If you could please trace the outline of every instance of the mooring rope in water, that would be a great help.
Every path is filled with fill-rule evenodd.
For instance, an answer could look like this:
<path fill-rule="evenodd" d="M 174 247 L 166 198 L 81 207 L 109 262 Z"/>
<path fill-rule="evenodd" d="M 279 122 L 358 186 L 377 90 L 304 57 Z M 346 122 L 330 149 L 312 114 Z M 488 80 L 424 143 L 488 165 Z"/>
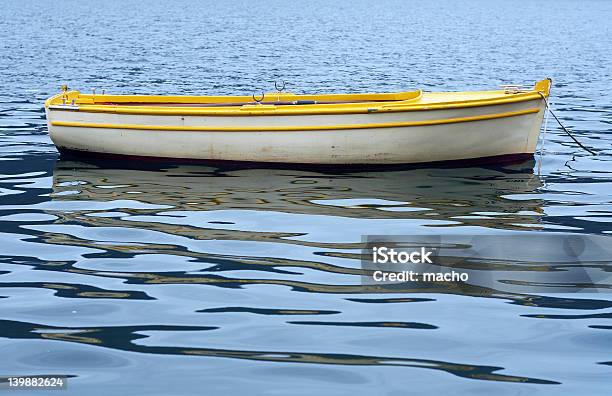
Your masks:
<path fill-rule="evenodd" d="M 544 101 L 547 109 L 548 111 L 554 118 L 565 133 L 580 147 L 591 154 L 592 155 L 596 156 L 597 154 L 593 151 L 585 146 L 577 140 L 569 130 L 564 126 L 556 115 L 552 110 L 547 99 L 543 93 L 542 92 L 538 92 Z"/>
<path fill-rule="evenodd" d="M 547 127 L 549 118 L 549 108 L 550 107 L 546 106 L 546 109 L 544 121 L 544 130 L 542 136 L 542 141 L 539 158 L 538 165 L 538 176 L 542 175 L 541 174 L 541 170 L 545 148 L 545 140 L 547 131 Z"/>

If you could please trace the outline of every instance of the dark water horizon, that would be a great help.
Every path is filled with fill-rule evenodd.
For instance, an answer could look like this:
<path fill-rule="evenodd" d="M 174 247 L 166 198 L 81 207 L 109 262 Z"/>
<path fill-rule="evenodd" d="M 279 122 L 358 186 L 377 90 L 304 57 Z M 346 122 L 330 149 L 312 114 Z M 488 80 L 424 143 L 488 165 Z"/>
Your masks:
<path fill-rule="evenodd" d="M 517 234 L 535 238 L 556 233 L 603 237 L 612 234 L 612 96 L 608 88 L 612 72 L 612 3 L 604 1 L 484 1 L 278 2 L 108 1 L 102 4 L 72 1 L 49 3 L 8 0 L 0 11 L 0 296 L 0 376 L 56 374 L 70 375 L 67 395 L 181 395 L 212 394 L 311 395 L 315 393 L 341 395 L 457 394 L 542 395 L 576 394 L 607 395 L 611 390 L 612 298 L 606 283 L 598 293 L 548 293 L 545 288 L 520 293 L 454 287 L 383 292 L 360 285 L 362 235 L 435 233 L 482 234 Z M 582 151 L 551 120 L 544 144 L 533 159 L 518 163 L 454 168 L 426 166 L 392 170 L 282 169 L 160 163 L 108 162 L 61 159 L 48 137 L 43 102 L 65 83 L 75 89 L 125 93 L 170 94 L 249 94 L 271 89 L 281 79 L 296 93 L 491 89 L 503 83 L 532 83 L 547 76 L 553 78 L 552 102 L 559 117 L 597 157 Z M 551 263 L 508 263 L 476 267 L 484 273 L 506 270 L 526 275 L 531 271 L 567 271 Z M 593 268 L 609 274 L 607 263 L 595 263 Z"/>

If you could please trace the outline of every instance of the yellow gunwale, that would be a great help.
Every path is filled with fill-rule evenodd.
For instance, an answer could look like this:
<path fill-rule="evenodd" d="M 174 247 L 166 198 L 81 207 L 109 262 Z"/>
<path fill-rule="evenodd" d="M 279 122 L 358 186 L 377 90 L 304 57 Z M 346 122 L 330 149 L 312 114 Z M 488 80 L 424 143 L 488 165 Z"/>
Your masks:
<path fill-rule="evenodd" d="M 179 126 L 157 125 L 125 124 L 94 123 L 66 121 L 52 121 L 50 125 L 61 127 L 73 127 L 115 129 L 144 130 L 177 131 L 199 131 L 222 132 L 252 132 L 275 131 L 307 131 L 330 130 L 363 129 L 403 127 L 425 126 L 478 121 L 518 116 L 540 112 L 540 108 L 531 108 L 523 110 L 473 116 L 433 120 L 411 121 L 403 122 L 381 123 L 357 124 L 322 125 L 314 126 L 262 126 L 258 127 L 242 126 L 235 127 L 215 126 Z"/>
<path fill-rule="evenodd" d="M 451 100 L 439 102 L 428 102 L 424 100 L 422 91 L 381 94 L 347 94 L 317 95 L 267 94 L 273 97 L 277 96 L 283 100 L 352 101 L 372 100 L 371 102 L 298 105 L 253 105 L 226 107 L 172 107 L 169 103 L 194 104 L 233 102 L 249 102 L 251 97 L 241 96 L 154 96 L 132 95 L 86 95 L 76 91 L 63 92 L 46 100 L 45 106 L 48 111 L 73 111 L 89 113 L 106 113 L 144 115 L 215 116 L 246 116 L 340 114 L 419 111 L 464 108 L 496 105 L 542 99 L 542 95 L 549 96 L 551 79 L 545 79 L 536 83 L 532 91 L 510 94 L 503 91 L 487 91 L 498 96 L 480 99 Z M 96 102 L 152 103 L 163 104 L 160 106 L 105 104 L 96 104 Z M 62 106 L 63 98 L 70 104 L 74 99 L 75 105 Z M 162 106 L 165 102 L 169 106 Z"/>

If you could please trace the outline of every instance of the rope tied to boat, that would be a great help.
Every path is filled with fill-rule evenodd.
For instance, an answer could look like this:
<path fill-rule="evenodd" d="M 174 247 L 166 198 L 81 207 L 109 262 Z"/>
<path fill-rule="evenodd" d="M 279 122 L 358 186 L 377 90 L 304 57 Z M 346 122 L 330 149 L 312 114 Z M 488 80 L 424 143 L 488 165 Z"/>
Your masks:
<path fill-rule="evenodd" d="M 538 176 L 542 175 L 541 174 L 541 170 L 543 161 L 543 157 L 545 152 L 545 142 L 547 130 L 549 115 L 549 111 L 545 111 L 544 124 L 544 130 L 542 134 L 542 143 L 541 145 L 539 158 L 538 165 Z M 548 110 L 548 107 L 545 108 Z"/>
<path fill-rule="evenodd" d="M 542 98 L 544 100 L 547 111 L 551 114 L 565 133 L 580 147 L 592 155 L 596 157 L 597 153 L 583 145 L 562 123 L 555 113 L 552 110 L 548 101 L 546 97 L 543 93 L 538 91 L 539 94 Z"/>

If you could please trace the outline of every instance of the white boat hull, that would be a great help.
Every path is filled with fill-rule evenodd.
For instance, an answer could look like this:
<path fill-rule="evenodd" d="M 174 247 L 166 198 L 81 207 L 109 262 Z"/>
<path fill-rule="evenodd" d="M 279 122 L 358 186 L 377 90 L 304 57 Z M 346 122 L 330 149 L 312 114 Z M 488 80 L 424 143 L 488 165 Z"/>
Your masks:
<path fill-rule="evenodd" d="M 195 160 L 319 164 L 402 164 L 472 159 L 534 153 L 536 147 L 544 113 L 544 100 L 536 99 L 521 102 L 463 108 L 363 114 L 252 116 L 230 117 L 221 116 L 120 114 L 99 112 L 90 113 L 51 108 L 47 109 L 50 137 L 59 150 L 86 152 L 101 154 Z"/>

